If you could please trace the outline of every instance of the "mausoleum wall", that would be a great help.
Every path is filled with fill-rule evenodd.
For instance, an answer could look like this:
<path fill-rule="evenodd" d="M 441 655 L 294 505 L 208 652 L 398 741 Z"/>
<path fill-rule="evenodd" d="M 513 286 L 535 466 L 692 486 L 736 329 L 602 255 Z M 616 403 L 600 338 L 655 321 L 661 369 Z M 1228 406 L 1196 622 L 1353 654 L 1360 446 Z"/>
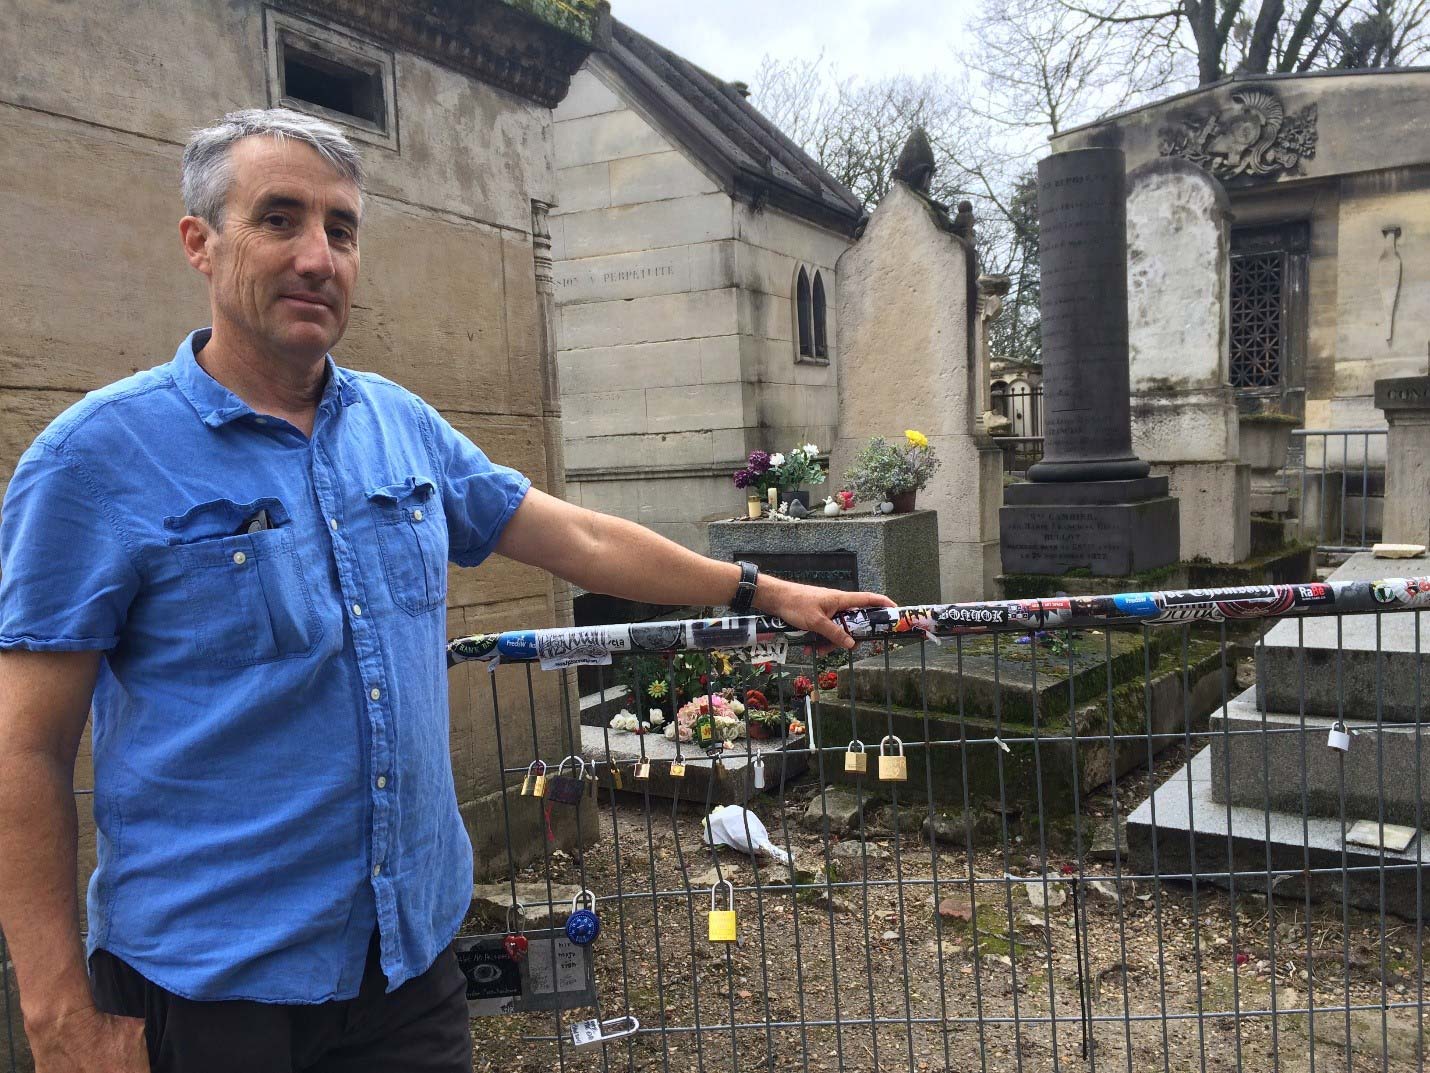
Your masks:
<path fill-rule="evenodd" d="M 252 0 L 221 4 L 174 0 L 117 6 L 31 1 L 0 37 L 0 202 L 0 288 L 7 310 L 0 332 L 0 492 L 22 450 L 49 421 L 87 391 L 169 359 L 186 332 L 209 322 L 205 282 L 185 262 L 178 239 L 180 158 L 188 133 L 236 109 L 275 102 L 266 43 L 277 8 Z M 387 144 L 360 143 L 370 176 L 362 232 L 363 266 L 346 335 L 334 352 L 341 364 L 384 374 L 424 396 L 498 461 L 519 468 L 544 488 L 556 481 L 546 448 L 532 202 L 555 199 L 551 109 L 397 46 L 296 14 L 295 24 L 388 56 L 395 107 Z M 497 757 L 487 744 L 492 724 L 487 671 L 455 670 L 451 679 L 451 739 L 458 794 L 476 846 L 478 868 L 495 859 L 491 832 L 500 830 Z M 478 571 L 451 571 L 448 634 L 556 624 L 560 596 L 542 573 L 496 558 Z M 544 674 L 535 681 L 542 736 L 557 741 L 559 678 Z M 401 18 L 389 4 L 381 18 Z"/>

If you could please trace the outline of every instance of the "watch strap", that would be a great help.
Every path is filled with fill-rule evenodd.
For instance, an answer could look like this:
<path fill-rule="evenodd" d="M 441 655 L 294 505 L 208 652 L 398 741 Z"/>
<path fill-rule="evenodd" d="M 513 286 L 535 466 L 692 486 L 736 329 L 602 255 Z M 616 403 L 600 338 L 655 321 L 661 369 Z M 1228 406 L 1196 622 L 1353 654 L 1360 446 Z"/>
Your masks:
<path fill-rule="evenodd" d="M 736 588 L 735 594 L 729 605 L 730 610 L 739 615 L 747 614 L 751 611 L 756 591 L 759 568 L 753 563 L 746 561 L 739 561 L 737 565 L 741 567 L 741 576 Z"/>

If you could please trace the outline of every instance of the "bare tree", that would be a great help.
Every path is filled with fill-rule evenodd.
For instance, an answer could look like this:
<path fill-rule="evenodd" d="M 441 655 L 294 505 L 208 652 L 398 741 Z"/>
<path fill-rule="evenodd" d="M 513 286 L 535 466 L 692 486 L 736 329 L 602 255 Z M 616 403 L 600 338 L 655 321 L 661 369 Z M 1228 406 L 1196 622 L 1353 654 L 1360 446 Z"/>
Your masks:
<path fill-rule="evenodd" d="M 1430 0 L 1263 0 L 1253 9 L 1243 0 L 1058 0 L 1064 10 L 1087 19 L 1093 33 L 1116 38 L 1143 50 L 1176 49 L 1190 53 L 1196 59 L 1198 84 L 1213 84 L 1231 73 L 1254 74 L 1299 72 L 1318 68 L 1399 66 L 1411 63 L 1430 50 L 1424 31 Z"/>

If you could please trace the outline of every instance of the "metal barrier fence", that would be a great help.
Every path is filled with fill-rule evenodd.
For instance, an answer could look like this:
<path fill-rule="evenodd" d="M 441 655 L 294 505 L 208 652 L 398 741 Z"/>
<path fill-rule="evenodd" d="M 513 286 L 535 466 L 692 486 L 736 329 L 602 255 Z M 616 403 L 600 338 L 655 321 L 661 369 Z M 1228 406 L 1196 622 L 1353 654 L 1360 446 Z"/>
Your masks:
<path fill-rule="evenodd" d="M 1430 577 L 861 610 L 844 618 L 859 650 L 822 658 L 782 622 L 759 616 L 474 636 L 449 643 L 453 674 L 486 676 L 494 717 L 482 733 L 502 774 L 504 881 L 481 889 L 459 943 L 473 1018 L 477 1070 L 948 1070 L 1419 1069 L 1424 1051 L 1423 868 L 1422 619 L 1430 610 Z M 604 700 L 582 724 L 569 673 L 547 690 L 539 675 L 595 662 L 603 695 L 623 681 L 628 704 Z M 22 1057 L 15 1010 L 7 1042 L 12 1068 Z M 537 698 L 550 695 L 562 709 L 554 722 Z"/>
<path fill-rule="evenodd" d="M 1380 539 L 1387 429 L 1296 429 L 1291 434 L 1299 443 L 1299 475 L 1301 531 L 1305 539 L 1315 542 L 1321 552 L 1344 553 L 1367 549 Z"/>
<path fill-rule="evenodd" d="M 514 703 L 502 686 L 496 742 L 511 787 L 509 823 L 526 809 L 545 817 L 545 843 L 512 846 L 509 896 L 541 919 L 530 946 L 552 945 L 536 967 L 513 962 L 504 998 L 479 991 L 478 1008 L 516 1012 L 473 1020 L 481 1069 L 1095 1069 L 1417 1069 L 1424 1047 L 1420 626 L 1430 578 L 1066 598 L 861 612 L 849 624 L 866 646 L 821 675 L 818 663 L 780 673 L 780 640 L 796 642 L 777 621 L 749 618 L 484 636 L 453 642 L 451 658 L 524 662 Z M 630 718 L 613 705 L 561 741 L 537 740 L 530 660 L 554 666 L 610 657 L 603 682 L 628 684 Z M 695 701 L 749 720 L 751 696 L 741 668 L 766 665 L 759 699 L 799 717 L 785 737 L 710 747 L 617 728 Z M 587 891 L 605 930 L 591 947 L 563 944 L 560 919 Z M 520 918 L 502 920 L 500 898 L 473 948 L 491 958 Z M 571 1009 L 553 1010 L 550 963 L 569 958 Z M 523 793 L 545 763 L 546 798 Z M 551 822 L 585 827 L 568 842 Z"/>

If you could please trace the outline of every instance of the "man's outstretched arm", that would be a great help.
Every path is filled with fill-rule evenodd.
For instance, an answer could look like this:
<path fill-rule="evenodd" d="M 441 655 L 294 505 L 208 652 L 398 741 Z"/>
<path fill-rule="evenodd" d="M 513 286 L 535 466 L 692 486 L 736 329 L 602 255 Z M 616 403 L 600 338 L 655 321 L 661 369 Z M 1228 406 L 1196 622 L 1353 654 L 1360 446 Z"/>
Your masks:
<path fill-rule="evenodd" d="M 97 652 L 38 652 L 19 649 L 0 651 L 0 862 L 0 920 L 16 970 L 23 1016 L 39 1073 L 99 1073 L 138 1073 L 149 1070 L 143 1021 L 103 1014 L 95 1009 L 79 933 L 77 898 L 77 817 L 73 791 L 75 756 L 88 714 L 101 655 Z"/>
<path fill-rule="evenodd" d="M 653 604 L 728 605 L 740 578 L 740 567 L 699 555 L 635 523 L 569 504 L 532 488 L 504 528 L 495 550 L 506 557 L 547 570 L 590 591 Z M 831 616 L 849 607 L 892 606 L 892 601 L 880 594 L 834 590 L 795 583 L 761 574 L 753 606 L 799 628 L 816 632 L 838 647 L 849 648 L 855 643 Z"/>

